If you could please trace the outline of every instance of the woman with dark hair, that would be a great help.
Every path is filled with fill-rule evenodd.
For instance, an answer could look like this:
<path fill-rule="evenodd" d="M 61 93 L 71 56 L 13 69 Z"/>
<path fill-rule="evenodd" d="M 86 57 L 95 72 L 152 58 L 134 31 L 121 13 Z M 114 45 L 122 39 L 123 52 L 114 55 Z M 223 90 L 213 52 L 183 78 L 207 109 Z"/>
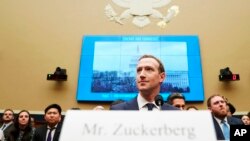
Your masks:
<path fill-rule="evenodd" d="M 9 133 L 9 134 L 6 135 L 6 141 L 31 141 L 33 140 L 33 136 L 34 134 L 35 128 L 33 128 L 31 122 L 31 118 L 30 114 L 27 110 L 24 110 L 20 111 L 14 121 L 14 126 Z"/>

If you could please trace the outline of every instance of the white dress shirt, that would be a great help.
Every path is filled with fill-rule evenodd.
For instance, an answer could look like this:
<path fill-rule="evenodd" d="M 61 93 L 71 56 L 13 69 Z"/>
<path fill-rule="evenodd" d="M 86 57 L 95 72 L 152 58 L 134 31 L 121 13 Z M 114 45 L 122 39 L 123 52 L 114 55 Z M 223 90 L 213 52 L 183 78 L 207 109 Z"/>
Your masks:
<path fill-rule="evenodd" d="M 141 96 L 140 92 L 137 97 L 138 107 L 139 105 L 139 111 L 148 111 L 148 109 L 146 105 L 148 103 L 153 103 L 154 105 L 153 111 L 160 111 L 160 107 L 155 104 L 155 101 L 151 102 L 149 102 Z"/>

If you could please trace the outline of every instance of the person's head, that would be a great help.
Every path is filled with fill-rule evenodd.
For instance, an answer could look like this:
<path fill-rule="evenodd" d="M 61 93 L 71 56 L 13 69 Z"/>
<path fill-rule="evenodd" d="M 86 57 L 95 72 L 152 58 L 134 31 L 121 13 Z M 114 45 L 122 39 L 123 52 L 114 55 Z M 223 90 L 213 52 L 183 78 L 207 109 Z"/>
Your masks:
<path fill-rule="evenodd" d="M 217 94 L 210 96 L 207 100 L 207 106 L 208 108 L 214 116 L 222 120 L 223 119 L 227 116 L 227 103 L 224 98 L 220 95 L 218 94 Z"/>
<path fill-rule="evenodd" d="M 161 61 L 157 58 L 151 55 L 142 55 L 144 56 L 140 57 L 137 65 L 136 72 L 136 81 L 137 87 L 140 93 L 145 99 L 149 101 L 153 101 L 155 96 L 159 93 L 161 84 L 162 84 L 166 76 L 164 67 Z"/>
<path fill-rule="evenodd" d="M 92 109 L 95 110 L 105 110 L 105 108 L 103 106 L 99 105 L 96 106 Z"/>
<path fill-rule="evenodd" d="M 60 106 L 57 104 L 52 104 L 48 106 L 47 106 L 44 111 L 45 113 L 44 118 L 49 126 L 52 127 L 53 127 L 58 124 L 61 120 L 61 111 L 62 111 Z"/>
<path fill-rule="evenodd" d="M 185 97 L 180 93 L 173 93 L 169 95 L 167 99 L 168 104 L 169 104 L 180 109 L 180 110 L 184 110 L 185 108 Z"/>
<path fill-rule="evenodd" d="M 194 106 L 189 106 L 185 109 L 190 111 L 194 111 L 198 110 L 198 108 Z"/>
<path fill-rule="evenodd" d="M 241 119 L 243 121 L 244 125 L 250 125 L 250 119 L 247 115 L 243 115 Z"/>
<path fill-rule="evenodd" d="M 31 124 L 31 120 L 30 113 L 26 110 L 22 110 L 17 114 L 17 118 L 16 116 L 14 124 L 16 128 L 25 129 L 31 129 L 32 125 Z"/>
<path fill-rule="evenodd" d="M 228 111 L 227 115 L 230 116 L 232 116 L 235 112 L 236 110 L 234 106 L 230 103 L 227 103 L 227 113 Z"/>
<path fill-rule="evenodd" d="M 14 111 L 11 109 L 5 109 L 3 113 L 2 119 L 4 123 L 7 123 L 5 124 L 12 122 L 14 119 Z"/>

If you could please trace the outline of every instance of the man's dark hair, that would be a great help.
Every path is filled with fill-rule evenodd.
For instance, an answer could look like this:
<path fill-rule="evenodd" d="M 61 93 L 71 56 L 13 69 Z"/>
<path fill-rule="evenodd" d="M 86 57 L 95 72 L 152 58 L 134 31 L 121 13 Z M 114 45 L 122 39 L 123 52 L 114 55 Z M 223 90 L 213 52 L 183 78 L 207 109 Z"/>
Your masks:
<path fill-rule="evenodd" d="M 184 95 L 183 95 L 180 93 L 173 93 L 169 95 L 167 99 L 167 103 L 171 105 L 173 104 L 173 100 L 176 99 L 183 99 L 185 102 L 185 98 Z"/>
<path fill-rule="evenodd" d="M 141 56 L 139 59 L 139 61 L 144 58 L 151 58 L 156 60 L 159 64 L 159 68 L 158 69 L 159 73 L 165 72 L 164 65 L 163 64 L 159 59 L 152 55 L 146 55 L 148 54 Z"/>
<path fill-rule="evenodd" d="M 46 114 L 49 109 L 54 108 L 58 110 L 59 114 L 61 114 L 61 110 L 62 112 L 60 105 L 56 104 L 52 104 L 48 106 L 47 106 L 44 111 L 45 113 Z"/>

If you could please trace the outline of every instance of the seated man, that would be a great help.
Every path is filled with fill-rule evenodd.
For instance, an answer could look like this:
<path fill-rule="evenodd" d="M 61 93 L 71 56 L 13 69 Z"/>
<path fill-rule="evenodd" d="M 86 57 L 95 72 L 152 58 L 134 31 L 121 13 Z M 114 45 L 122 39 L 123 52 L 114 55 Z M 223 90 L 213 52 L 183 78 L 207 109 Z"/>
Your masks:
<path fill-rule="evenodd" d="M 211 112 L 215 129 L 217 138 L 217 140 L 229 140 L 230 136 L 229 138 L 230 133 L 229 128 L 230 125 L 243 125 L 243 122 L 240 120 L 234 117 L 226 115 L 228 114 L 227 108 L 227 104 L 226 100 L 220 95 L 216 94 L 211 96 L 210 96 L 207 101 L 207 106 L 208 108 Z"/>
<path fill-rule="evenodd" d="M 39 127 L 35 130 L 34 139 L 34 141 L 58 141 L 59 139 L 60 134 L 62 126 L 61 119 L 61 110 L 62 112 L 60 105 L 56 104 L 52 104 L 48 106 L 47 106 L 44 111 L 45 112 L 44 119 L 46 120 L 46 124 Z"/>
<path fill-rule="evenodd" d="M 14 126 L 14 121 L 13 123 L 14 119 L 14 111 L 11 109 L 5 109 L 2 116 L 2 120 L 3 124 L 0 126 L 0 130 L 2 130 L 5 137 L 6 136 L 7 136 Z"/>

